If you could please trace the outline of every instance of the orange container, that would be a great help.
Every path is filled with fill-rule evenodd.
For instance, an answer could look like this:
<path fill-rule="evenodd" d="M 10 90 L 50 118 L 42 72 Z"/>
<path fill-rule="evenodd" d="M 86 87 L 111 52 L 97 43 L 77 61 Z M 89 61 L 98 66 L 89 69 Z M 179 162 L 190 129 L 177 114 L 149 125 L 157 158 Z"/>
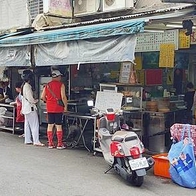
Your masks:
<path fill-rule="evenodd" d="M 170 166 L 168 158 L 167 159 L 168 154 L 167 153 L 163 153 L 161 154 L 160 154 L 152 156 L 155 161 L 154 168 L 154 175 L 163 177 L 168 178 L 170 178 L 169 169 Z"/>

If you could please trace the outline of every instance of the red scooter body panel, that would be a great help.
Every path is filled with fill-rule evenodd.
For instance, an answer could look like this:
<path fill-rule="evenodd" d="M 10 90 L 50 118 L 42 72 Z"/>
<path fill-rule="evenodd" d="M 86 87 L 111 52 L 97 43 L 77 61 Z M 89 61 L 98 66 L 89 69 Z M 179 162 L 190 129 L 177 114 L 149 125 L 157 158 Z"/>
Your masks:
<path fill-rule="evenodd" d="M 122 150 L 121 144 L 119 142 L 113 141 L 112 141 L 110 145 L 110 151 L 112 156 L 117 157 L 124 157 L 125 156 L 123 151 Z"/>

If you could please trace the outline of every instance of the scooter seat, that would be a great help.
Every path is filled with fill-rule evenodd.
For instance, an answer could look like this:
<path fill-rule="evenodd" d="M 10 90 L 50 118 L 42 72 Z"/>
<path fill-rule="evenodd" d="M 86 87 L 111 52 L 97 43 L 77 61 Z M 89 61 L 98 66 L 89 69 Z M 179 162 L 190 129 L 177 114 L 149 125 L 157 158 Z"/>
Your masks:
<path fill-rule="evenodd" d="M 113 141 L 122 142 L 124 138 L 120 137 L 115 137 L 115 138 L 111 140 Z"/>
<path fill-rule="evenodd" d="M 123 142 L 123 141 L 127 134 L 127 131 L 116 131 L 113 136 L 112 139 L 112 141 Z"/>
<path fill-rule="evenodd" d="M 139 138 L 136 136 L 130 136 L 125 138 L 125 142 L 136 140 Z"/>
<path fill-rule="evenodd" d="M 123 131 L 119 131 L 115 132 L 112 138 L 112 141 L 123 142 L 124 139 L 125 141 L 126 142 L 135 140 L 139 139 L 137 137 L 137 134 L 133 132 Z"/>

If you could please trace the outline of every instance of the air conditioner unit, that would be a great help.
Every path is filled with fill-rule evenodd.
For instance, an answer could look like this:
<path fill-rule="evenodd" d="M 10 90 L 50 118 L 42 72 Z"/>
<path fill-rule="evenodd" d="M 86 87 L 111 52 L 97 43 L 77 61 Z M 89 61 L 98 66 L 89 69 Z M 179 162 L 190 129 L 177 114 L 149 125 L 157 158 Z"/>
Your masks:
<path fill-rule="evenodd" d="M 105 12 L 115 11 L 118 10 L 129 9 L 134 7 L 134 0 L 101 0 L 103 1 L 102 4 L 102 11 Z"/>
<path fill-rule="evenodd" d="M 101 6 L 101 0 L 75 0 L 74 3 L 74 16 L 78 16 L 83 15 L 92 14 L 98 12 Z"/>
<path fill-rule="evenodd" d="M 35 19 L 38 14 L 42 14 L 43 12 L 43 8 L 44 10 L 43 5 L 43 0 L 35 0 L 31 1 L 33 0 L 28 0 L 28 7 L 30 14 L 30 16 L 32 20 Z"/>

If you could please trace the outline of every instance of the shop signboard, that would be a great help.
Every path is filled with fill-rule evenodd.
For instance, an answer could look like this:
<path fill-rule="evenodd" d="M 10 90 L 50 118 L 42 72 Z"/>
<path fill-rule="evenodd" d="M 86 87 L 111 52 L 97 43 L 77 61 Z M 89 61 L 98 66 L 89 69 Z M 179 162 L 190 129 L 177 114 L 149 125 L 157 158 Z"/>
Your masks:
<path fill-rule="evenodd" d="M 44 8 L 44 13 L 51 15 L 59 16 L 69 18 L 73 17 L 72 16 L 72 1 L 70 0 L 44 0 L 43 2 L 44 7 L 43 10 Z"/>
<path fill-rule="evenodd" d="M 174 43 L 175 45 L 175 50 L 178 50 L 178 35 L 179 33 L 177 29 L 173 30 L 169 30 L 164 32 L 144 33 L 141 33 L 137 35 L 137 42 L 135 51 L 138 52 L 147 52 L 160 51 L 160 44 L 167 43 Z"/>
<path fill-rule="evenodd" d="M 0 1 L 0 31 L 11 29 L 13 29 L 25 27 L 29 27 L 30 23 L 29 14 L 27 8 L 26 9 L 27 4 L 26 0 L 10 0 L 8 1 Z"/>

